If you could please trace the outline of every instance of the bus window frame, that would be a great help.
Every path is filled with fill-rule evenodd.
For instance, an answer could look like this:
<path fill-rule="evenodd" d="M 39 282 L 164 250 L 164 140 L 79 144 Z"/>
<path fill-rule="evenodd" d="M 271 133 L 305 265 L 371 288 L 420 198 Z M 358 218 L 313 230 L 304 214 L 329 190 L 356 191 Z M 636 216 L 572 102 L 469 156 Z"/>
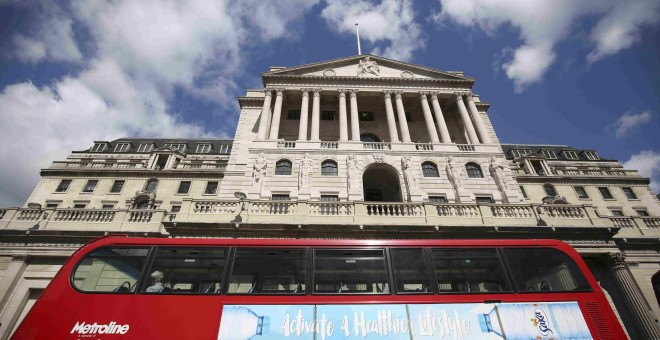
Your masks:
<path fill-rule="evenodd" d="M 432 272 L 433 266 L 429 254 L 430 254 L 429 247 L 387 247 L 388 264 L 390 264 L 390 275 L 393 282 L 391 291 L 395 295 L 433 295 L 437 294 L 437 284 L 435 276 Z M 395 272 L 394 254 L 392 254 L 392 250 L 415 250 L 417 249 L 421 250 L 427 279 L 431 289 L 426 292 L 410 291 L 398 291 L 398 277 Z"/>
<path fill-rule="evenodd" d="M 311 247 L 312 257 L 312 267 L 310 271 L 312 276 L 312 280 L 309 288 L 310 290 L 311 296 L 382 296 L 395 295 L 393 289 L 392 282 L 393 278 L 388 254 L 390 246 L 384 246 L 378 247 L 371 246 L 357 247 L 354 246 L 350 247 L 338 247 L 334 246 L 330 247 Z M 337 292 L 333 293 L 327 292 L 316 292 L 316 281 L 314 277 L 316 272 L 316 266 L 317 252 L 318 250 L 341 251 L 365 251 L 382 250 L 383 254 L 382 258 L 385 266 L 384 270 L 386 277 L 386 282 L 388 286 L 388 292 L 373 293 L 355 292 L 356 293 L 348 292 Z M 376 259 L 376 257 L 357 257 L 354 259 Z"/>
<path fill-rule="evenodd" d="M 69 283 L 73 290 L 82 294 L 101 294 L 105 295 L 107 294 L 118 295 L 116 294 L 125 295 L 135 295 L 140 293 L 142 285 L 142 281 L 144 281 L 146 270 L 149 268 L 154 250 L 159 246 L 147 245 L 123 245 L 105 244 L 87 251 L 77 262 L 73 267 L 69 276 Z M 79 267 L 85 259 L 91 258 L 90 255 L 105 248 L 118 249 L 125 249 L 129 248 L 133 249 L 140 248 L 144 248 L 148 249 L 145 259 L 140 272 L 140 277 L 136 282 L 132 291 L 125 292 L 105 291 L 85 291 L 77 287 L 75 283 L 75 275 Z M 138 256 L 132 256 L 136 258 Z"/>

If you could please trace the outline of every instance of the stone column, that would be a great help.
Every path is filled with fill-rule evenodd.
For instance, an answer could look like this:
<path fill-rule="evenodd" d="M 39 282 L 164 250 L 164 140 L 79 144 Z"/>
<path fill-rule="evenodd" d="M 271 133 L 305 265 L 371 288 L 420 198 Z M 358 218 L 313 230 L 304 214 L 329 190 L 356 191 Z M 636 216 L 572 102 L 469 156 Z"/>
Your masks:
<path fill-rule="evenodd" d="M 490 144 L 491 142 L 486 126 L 480 114 L 477 109 L 475 104 L 473 100 L 473 93 L 469 93 L 466 95 L 468 103 L 468 107 L 473 120 L 475 122 L 476 128 L 482 143 L 486 144 Z"/>
<path fill-rule="evenodd" d="M 298 140 L 303 141 L 307 140 L 308 117 L 309 99 L 309 93 L 310 89 L 301 89 L 302 93 L 302 101 L 300 113 L 299 132 Z"/>
<path fill-rule="evenodd" d="M 257 140 L 262 140 L 266 139 L 269 121 L 271 100 L 272 94 L 272 89 L 264 89 L 265 95 L 264 103 L 260 118 L 260 122 L 258 131 Z"/>
<path fill-rule="evenodd" d="M 276 97 L 271 125 L 269 139 L 272 140 L 277 140 L 278 138 L 280 122 L 282 106 L 283 89 L 276 89 Z"/>
<path fill-rule="evenodd" d="M 320 113 L 320 99 L 321 89 L 311 89 L 313 92 L 313 104 L 312 108 L 311 131 L 311 141 L 320 141 L 319 135 Z"/>
<path fill-rule="evenodd" d="M 346 98 L 346 94 L 347 90 L 340 89 L 338 90 L 339 106 L 339 141 L 348 141 L 348 132 L 347 119 Z"/>
<path fill-rule="evenodd" d="M 660 328 L 656 323 L 654 315 L 630 271 L 625 261 L 625 256 L 620 253 L 610 254 L 609 260 L 610 268 L 610 272 L 623 297 L 634 321 L 643 339 L 660 339 Z"/>
<path fill-rule="evenodd" d="M 464 126 L 467 132 L 469 141 L 468 139 L 469 144 L 479 144 L 479 140 L 474 129 L 472 122 L 469 116 L 463 100 L 464 92 L 456 92 L 455 95 L 460 115 Z"/>
<path fill-rule="evenodd" d="M 386 112 L 388 127 L 390 138 L 390 142 L 400 142 L 397 131 L 396 126 L 393 110 L 391 99 L 391 95 L 392 91 L 383 91 L 385 96 L 385 104 Z"/>
<path fill-rule="evenodd" d="M 432 93 L 431 96 L 433 110 L 435 114 L 437 127 L 440 132 L 440 136 L 442 143 L 452 143 L 451 138 L 449 134 L 445 119 L 438 100 L 437 93 Z"/>
<path fill-rule="evenodd" d="M 360 134 L 358 110 L 357 101 L 357 95 L 358 89 L 350 90 L 350 97 L 351 119 L 351 141 L 360 141 Z"/>
<path fill-rule="evenodd" d="M 427 127 L 428 133 L 432 143 L 438 143 L 439 141 L 437 132 L 433 120 L 428 102 L 427 96 L 427 92 L 420 92 L 420 98 L 426 125 Z"/>
<path fill-rule="evenodd" d="M 396 91 L 395 93 L 397 112 L 399 121 L 399 125 L 401 130 L 402 140 L 404 142 L 411 142 L 409 131 L 408 127 L 404 108 L 402 100 L 402 91 Z"/>

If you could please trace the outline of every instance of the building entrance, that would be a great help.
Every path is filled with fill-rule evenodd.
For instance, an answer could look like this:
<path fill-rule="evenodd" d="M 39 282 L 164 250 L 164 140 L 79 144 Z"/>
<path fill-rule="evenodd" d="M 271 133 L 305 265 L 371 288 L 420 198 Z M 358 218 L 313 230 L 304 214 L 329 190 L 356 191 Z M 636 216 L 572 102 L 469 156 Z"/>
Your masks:
<path fill-rule="evenodd" d="M 386 164 L 371 164 L 365 171 L 363 175 L 364 201 L 371 201 L 394 202 L 402 202 L 402 197 L 399 182 L 399 174 L 395 168 Z"/>

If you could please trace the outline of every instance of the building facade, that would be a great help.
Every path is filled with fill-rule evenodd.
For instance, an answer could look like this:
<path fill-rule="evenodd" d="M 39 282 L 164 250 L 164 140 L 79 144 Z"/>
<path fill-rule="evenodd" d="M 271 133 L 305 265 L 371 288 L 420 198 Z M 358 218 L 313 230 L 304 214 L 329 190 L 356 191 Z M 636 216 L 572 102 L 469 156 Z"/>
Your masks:
<path fill-rule="evenodd" d="M 660 202 L 649 190 L 649 179 L 613 160 L 602 159 L 594 150 L 581 150 L 559 145 L 501 145 L 488 116 L 489 105 L 471 91 L 475 81 L 459 72 L 446 72 L 370 55 L 362 55 L 294 67 L 273 67 L 262 75 L 264 88 L 251 90 L 238 99 L 241 111 L 234 140 L 123 139 L 97 142 L 88 150 L 73 153 L 64 161 L 57 161 L 42 171 L 42 178 L 23 207 L 0 209 L 0 229 L 3 240 L 0 249 L 0 336 L 7 336 L 66 258 L 79 245 L 92 237 L 110 233 L 164 237 L 394 238 L 549 238 L 565 240 L 579 251 L 596 276 L 631 338 L 660 338 L 658 297 L 654 286 L 660 278 Z"/>

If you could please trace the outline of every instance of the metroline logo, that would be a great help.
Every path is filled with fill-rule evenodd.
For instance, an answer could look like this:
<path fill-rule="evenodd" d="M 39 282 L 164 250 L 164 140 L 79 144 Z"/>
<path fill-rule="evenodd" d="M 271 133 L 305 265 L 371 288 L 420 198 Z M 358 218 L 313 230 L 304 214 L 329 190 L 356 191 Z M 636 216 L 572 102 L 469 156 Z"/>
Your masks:
<path fill-rule="evenodd" d="M 129 325 L 118 325 L 116 322 L 112 321 L 108 324 L 100 324 L 96 323 L 90 324 L 86 324 L 85 322 L 79 323 L 78 321 L 73 328 L 70 333 L 73 334 L 75 333 L 80 334 L 126 334 L 129 330 Z"/>

